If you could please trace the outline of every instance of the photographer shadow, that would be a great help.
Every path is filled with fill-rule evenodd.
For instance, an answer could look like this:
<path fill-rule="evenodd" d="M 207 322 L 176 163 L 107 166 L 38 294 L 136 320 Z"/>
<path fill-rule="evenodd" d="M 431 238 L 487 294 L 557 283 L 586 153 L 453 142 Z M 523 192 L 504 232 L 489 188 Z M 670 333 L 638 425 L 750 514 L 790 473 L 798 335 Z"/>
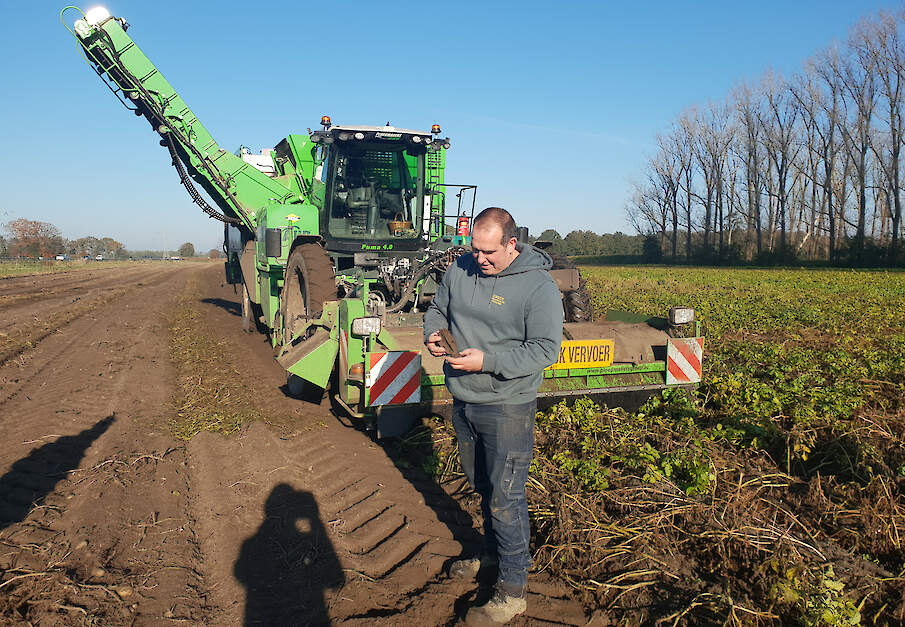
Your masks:
<path fill-rule="evenodd" d="M 325 625 L 330 623 L 325 595 L 328 589 L 341 587 L 346 582 L 342 567 L 320 519 L 319 510 L 314 497 L 310 492 L 293 489 L 289 484 L 278 484 L 271 492 L 265 504 L 265 518 L 255 535 L 244 542 L 234 568 L 234 576 L 246 588 L 246 599 L 244 625 Z"/>

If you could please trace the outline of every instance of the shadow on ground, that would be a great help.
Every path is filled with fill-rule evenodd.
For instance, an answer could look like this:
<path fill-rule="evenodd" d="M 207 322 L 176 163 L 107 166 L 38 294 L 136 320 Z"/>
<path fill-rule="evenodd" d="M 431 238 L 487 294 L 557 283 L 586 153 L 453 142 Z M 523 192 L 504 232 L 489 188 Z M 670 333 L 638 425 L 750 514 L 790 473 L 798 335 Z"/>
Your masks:
<path fill-rule="evenodd" d="M 204 298 L 199 301 L 205 304 L 215 305 L 233 315 L 238 316 L 242 315 L 241 303 L 219 298 Z"/>
<path fill-rule="evenodd" d="M 234 569 L 235 578 L 246 588 L 246 605 L 244 625 L 325 625 L 330 623 L 325 595 L 328 589 L 341 587 L 345 582 L 343 570 L 320 518 L 318 506 L 313 495 L 306 491 L 296 490 L 287 484 L 278 484 L 271 492 L 265 504 L 265 517 L 256 534 L 244 542 Z"/>
<path fill-rule="evenodd" d="M 116 419 L 111 415 L 99 421 L 94 425 L 73 436 L 63 436 L 54 441 L 32 450 L 29 455 L 15 462 L 8 472 L 0 478 L 0 530 L 17 522 L 21 522 L 36 505 L 42 504 L 45 498 L 55 487 L 58 482 L 66 478 L 68 472 L 78 467 L 87 450 L 109 427 Z"/>

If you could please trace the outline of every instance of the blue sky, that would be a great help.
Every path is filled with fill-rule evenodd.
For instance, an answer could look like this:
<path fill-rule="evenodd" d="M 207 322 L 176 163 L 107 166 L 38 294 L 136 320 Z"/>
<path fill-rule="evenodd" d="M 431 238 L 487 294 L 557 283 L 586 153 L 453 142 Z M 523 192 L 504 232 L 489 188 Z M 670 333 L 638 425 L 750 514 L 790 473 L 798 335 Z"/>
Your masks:
<path fill-rule="evenodd" d="M 535 234 L 545 228 L 632 232 L 623 212 L 631 178 L 638 175 L 656 137 L 686 106 L 721 99 L 739 80 L 754 80 L 768 67 L 787 74 L 797 71 L 805 59 L 845 34 L 862 15 L 903 5 L 879 0 L 774 2 L 454 2 L 231 2 L 111 0 L 104 5 L 131 24 L 130 33 L 225 149 L 271 147 L 287 134 L 316 127 L 322 113 L 331 115 L 335 123 L 384 124 L 426 129 L 437 121 L 453 141 L 448 156 L 447 182 L 478 184 L 478 206 L 505 206 Z M 66 237 L 112 236 L 131 249 L 173 248 L 188 240 L 199 250 L 219 248 L 223 229 L 190 202 L 154 133 L 118 103 L 79 56 L 75 42 L 57 18 L 63 3 L 2 1 L 7 23 L 0 44 L 4 65 L 4 92 L 0 102 L 0 222 L 22 217 L 55 223 Z"/>

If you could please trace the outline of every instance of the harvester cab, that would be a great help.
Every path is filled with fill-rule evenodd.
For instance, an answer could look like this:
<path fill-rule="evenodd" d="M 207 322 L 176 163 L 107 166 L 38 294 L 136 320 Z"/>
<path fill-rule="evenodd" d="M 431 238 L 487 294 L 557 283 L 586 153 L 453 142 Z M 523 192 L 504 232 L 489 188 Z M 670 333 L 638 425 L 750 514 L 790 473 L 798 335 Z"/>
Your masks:
<path fill-rule="evenodd" d="M 317 166 L 314 177 L 315 195 L 323 195 L 321 210 L 324 237 L 328 250 L 340 253 L 374 250 L 414 251 L 422 248 L 431 215 L 431 190 L 428 185 L 427 156 L 429 152 L 442 150 L 449 145 L 449 139 L 433 139 L 429 133 L 386 126 L 382 127 L 325 125 L 325 129 L 309 133 L 310 141 L 317 146 L 315 160 Z"/>
<path fill-rule="evenodd" d="M 452 403 L 444 384 L 443 360 L 431 356 L 422 345 L 422 314 L 448 266 L 469 249 L 477 186 L 445 183 L 445 161 L 450 142 L 435 123 L 429 132 L 386 126 L 335 125 L 324 115 L 319 130 L 290 135 L 258 154 L 243 147 L 235 153 L 224 150 L 127 32 L 127 23 L 100 6 L 85 12 L 68 6 L 60 15 L 78 43 L 80 53 L 121 103 L 148 123 L 163 145 L 191 199 L 210 216 L 224 223 L 227 281 L 241 287 L 243 328 L 266 331 L 289 377 L 290 390 L 304 383 L 331 389 L 335 402 L 351 415 L 377 423 L 385 434 L 403 430 L 419 412 L 438 411 Z M 674 309 L 669 319 L 608 315 L 605 320 L 591 320 L 591 303 L 581 275 L 570 261 L 550 250 L 554 263 L 552 274 L 562 291 L 565 320 L 563 346 L 558 362 L 545 371 L 540 395 L 553 398 L 580 394 L 631 391 L 651 392 L 672 386 L 695 385 L 700 380 L 703 339 L 690 309 Z M 64 16 L 71 14 L 75 21 L 70 29 Z M 456 211 L 452 213 L 451 193 L 456 197 Z"/>

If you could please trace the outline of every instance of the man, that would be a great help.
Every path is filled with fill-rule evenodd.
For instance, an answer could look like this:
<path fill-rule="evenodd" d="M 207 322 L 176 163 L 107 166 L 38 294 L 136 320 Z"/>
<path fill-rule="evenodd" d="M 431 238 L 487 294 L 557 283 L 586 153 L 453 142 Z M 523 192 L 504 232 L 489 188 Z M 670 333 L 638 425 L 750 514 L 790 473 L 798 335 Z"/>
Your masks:
<path fill-rule="evenodd" d="M 454 399 L 453 422 L 459 445 L 461 464 L 471 486 L 481 495 L 485 548 L 482 557 L 455 561 L 449 570 L 452 577 L 475 577 L 480 569 L 498 565 L 499 573 L 493 596 L 485 605 L 469 609 L 465 622 L 503 623 L 526 610 L 527 571 L 531 563 L 526 484 L 533 451 L 537 390 L 542 380 L 542 370 L 557 360 L 562 334 L 563 309 L 559 292 L 548 271 L 553 266 L 549 255 L 531 246 L 517 243 L 515 222 L 507 210 L 490 206 L 473 220 L 472 255 L 462 255 L 448 270 L 424 318 L 425 343 L 433 356 L 446 356 L 444 371 L 447 386 Z M 447 356 L 438 329 L 449 328 L 460 350 L 460 357 Z"/>

